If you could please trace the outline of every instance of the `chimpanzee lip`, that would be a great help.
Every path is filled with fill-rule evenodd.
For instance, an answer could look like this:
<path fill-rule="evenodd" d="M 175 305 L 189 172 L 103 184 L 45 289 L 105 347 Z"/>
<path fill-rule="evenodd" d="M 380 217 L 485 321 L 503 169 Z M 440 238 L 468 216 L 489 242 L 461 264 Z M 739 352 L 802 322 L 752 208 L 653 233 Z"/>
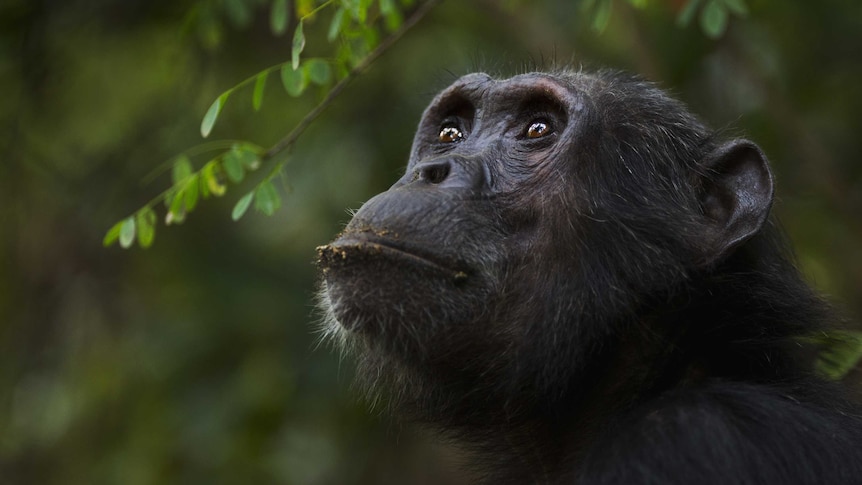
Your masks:
<path fill-rule="evenodd" d="M 319 247 L 320 260 L 324 267 L 330 267 L 338 265 L 342 261 L 347 262 L 352 251 L 361 255 L 380 255 L 389 256 L 426 267 L 459 279 L 466 278 L 467 272 L 458 267 L 462 266 L 431 252 L 414 246 L 408 246 L 392 240 L 384 238 L 367 236 L 363 234 L 346 234 L 335 241 L 327 245 Z"/>

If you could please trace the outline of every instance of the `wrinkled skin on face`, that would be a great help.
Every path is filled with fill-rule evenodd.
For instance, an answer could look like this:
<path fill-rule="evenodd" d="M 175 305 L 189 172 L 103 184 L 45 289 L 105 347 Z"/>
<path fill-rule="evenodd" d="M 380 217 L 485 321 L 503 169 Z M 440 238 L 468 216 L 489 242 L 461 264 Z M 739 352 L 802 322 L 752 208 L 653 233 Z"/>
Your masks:
<path fill-rule="evenodd" d="M 444 426 L 510 419 L 571 397 L 590 368 L 603 362 L 596 354 L 609 336 L 632 321 L 632 316 L 657 298 L 664 298 L 691 269 L 709 265 L 761 226 L 771 200 L 771 177 L 758 149 L 746 141 L 714 146 L 703 126 L 663 93 L 638 80 L 577 73 L 547 74 L 533 73 L 498 82 L 484 74 L 466 75 L 440 94 L 423 114 L 404 176 L 387 191 L 366 202 L 335 241 L 318 249 L 323 273 L 322 305 L 329 316 L 325 332 L 357 352 L 361 375 L 370 389 L 387 388 L 393 403 L 423 420 L 444 421 Z M 748 205 L 729 186 L 740 186 L 750 192 Z M 718 182 L 704 175 L 710 162 L 716 166 Z"/>

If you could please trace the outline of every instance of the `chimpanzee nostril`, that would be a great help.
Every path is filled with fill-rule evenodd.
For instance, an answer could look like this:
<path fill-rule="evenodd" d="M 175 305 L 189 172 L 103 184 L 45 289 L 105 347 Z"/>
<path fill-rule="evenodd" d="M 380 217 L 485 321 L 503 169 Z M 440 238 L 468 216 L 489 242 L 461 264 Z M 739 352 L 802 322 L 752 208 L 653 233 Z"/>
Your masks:
<path fill-rule="evenodd" d="M 439 163 L 434 163 L 423 166 L 419 170 L 419 179 L 431 184 L 440 184 L 449 176 L 450 170 L 450 164 L 447 162 L 441 162 Z"/>
<path fill-rule="evenodd" d="M 457 157 L 447 157 L 420 162 L 409 170 L 397 185 L 405 185 L 414 187 L 438 190 L 445 189 L 483 190 L 489 182 L 484 165 L 480 160 Z"/>

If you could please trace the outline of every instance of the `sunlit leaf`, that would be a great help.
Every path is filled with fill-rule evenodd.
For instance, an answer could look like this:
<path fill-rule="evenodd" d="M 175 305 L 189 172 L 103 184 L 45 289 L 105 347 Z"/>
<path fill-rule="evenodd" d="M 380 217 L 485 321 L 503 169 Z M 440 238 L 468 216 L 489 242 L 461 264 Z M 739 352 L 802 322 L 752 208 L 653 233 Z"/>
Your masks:
<path fill-rule="evenodd" d="M 208 110 L 203 119 L 201 126 L 201 131 L 202 137 L 206 138 L 210 133 L 224 104 L 228 98 L 230 91 L 221 94 L 213 103 Z"/>
<path fill-rule="evenodd" d="M 349 8 L 351 15 L 357 22 L 361 24 L 365 24 L 366 19 L 367 15 L 367 11 L 368 5 L 363 3 L 361 0 L 353 0 L 349 2 L 345 2 L 346 6 Z"/>
<path fill-rule="evenodd" d="M 305 46 L 305 37 L 303 31 L 303 23 L 301 20 L 298 24 L 293 37 L 291 52 L 292 67 L 295 71 L 299 68 L 300 55 Z"/>
<path fill-rule="evenodd" d="M 184 154 L 177 157 L 174 161 L 172 168 L 172 180 L 174 185 L 178 185 L 184 182 L 193 172 L 193 169 L 190 158 Z"/>
<path fill-rule="evenodd" d="M 286 32 L 289 18 L 289 11 L 287 7 L 287 0 L 274 0 L 272 5 L 270 19 L 271 30 L 275 35 L 280 36 Z"/>
<path fill-rule="evenodd" d="M 107 247 L 111 245 L 118 239 L 120 235 L 121 229 L 125 221 L 120 221 L 110 228 L 107 232 L 103 240 L 103 246 Z"/>
<path fill-rule="evenodd" d="M 232 220 L 237 221 L 245 214 L 249 207 L 256 192 L 252 191 L 244 196 L 237 202 L 232 211 Z"/>
<path fill-rule="evenodd" d="M 136 214 L 137 236 L 140 247 L 145 249 L 151 246 L 154 240 L 156 222 L 157 218 L 155 212 L 149 207 L 145 207 Z"/>
<path fill-rule="evenodd" d="M 367 16 L 368 11 L 374 2 L 374 0 L 359 0 L 359 4 L 360 14 L 362 17 L 361 23 L 366 23 L 368 17 Z"/>
<path fill-rule="evenodd" d="M 724 32 L 726 28 L 728 17 L 728 11 L 724 4 L 720 3 L 720 0 L 711 0 L 704 8 L 701 13 L 700 20 L 700 24 L 703 31 L 708 37 L 715 39 L 721 36 Z"/>
<path fill-rule="evenodd" d="M 198 198 L 198 191 L 199 187 L 198 178 L 197 174 L 191 177 L 187 183 L 184 189 L 185 196 L 184 199 L 184 204 L 186 212 L 192 211 L 196 205 Z"/>
<path fill-rule="evenodd" d="M 743 0 L 721 0 L 727 8 L 734 13 L 741 16 L 746 16 L 748 13 L 748 8 Z"/>
<path fill-rule="evenodd" d="M 173 196 L 166 218 L 166 224 L 178 223 L 182 223 L 185 218 L 184 202 L 185 196 L 185 190 L 178 190 Z"/>
<path fill-rule="evenodd" d="M 222 165 L 229 180 L 234 183 L 240 183 L 244 177 L 244 171 L 241 160 L 241 156 L 242 151 L 234 147 L 225 154 L 222 160 Z"/>
<path fill-rule="evenodd" d="M 318 85 L 326 85 L 331 81 L 332 75 L 332 70 L 329 63 L 320 59 L 310 59 L 305 62 L 303 66 L 310 81 Z"/>
<path fill-rule="evenodd" d="M 289 65 L 282 66 L 281 75 L 282 81 L 285 91 L 290 95 L 296 97 L 300 96 L 304 91 L 308 84 L 308 78 L 304 69 L 294 69 Z"/>
<path fill-rule="evenodd" d="M 338 8 L 334 14 L 329 27 L 327 38 L 329 42 L 334 42 L 338 37 L 342 29 L 342 27 L 347 11 L 343 8 Z"/>
<path fill-rule="evenodd" d="M 682 10 L 677 18 L 677 25 L 684 27 L 689 25 L 693 19 L 696 13 L 698 8 L 702 2 L 702 0 L 689 0 L 688 2 Z"/>
<path fill-rule="evenodd" d="M 648 4 L 648 0 L 628 0 L 629 4 L 638 9 L 641 9 L 645 8 Z"/>
<path fill-rule="evenodd" d="M 257 76 L 253 92 L 253 97 L 252 102 L 254 111 L 258 111 L 262 104 L 265 86 L 268 75 L 268 71 L 264 71 Z"/>
<path fill-rule="evenodd" d="M 207 185 L 207 189 L 213 196 L 222 196 L 226 191 L 225 185 L 221 183 L 216 172 L 218 166 L 214 163 L 210 162 L 202 169 L 201 175 L 205 180 Z"/>
<path fill-rule="evenodd" d="M 135 235 L 136 229 L 135 224 L 135 220 L 132 216 L 123 221 L 121 228 L 120 227 L 119 240 L 120 246 L 124 248 L 129 248 L 135 240 Z"/>
<path fill-rule="evenodd" d="M 267 215 L 271 215 L 280 207 L 281 201 L 279 196 L 275 188 L 268 179 L 260 184 L 254 193 L 255 195 L 255 208 Z"/>
<path fill-rule="evenodd" d="M 298 17 L 303 17 L 308 15 L 315 9 L 314 0 L 296 0 L 296 10 Z"/>
<path fill-rule="evenodd" d="M 205 199 L 209 197 L 210 194 L 209 189 L 209 185 L 203 170 L 198 177 L 198 181 L 199 191 L 200 195 Z"/>

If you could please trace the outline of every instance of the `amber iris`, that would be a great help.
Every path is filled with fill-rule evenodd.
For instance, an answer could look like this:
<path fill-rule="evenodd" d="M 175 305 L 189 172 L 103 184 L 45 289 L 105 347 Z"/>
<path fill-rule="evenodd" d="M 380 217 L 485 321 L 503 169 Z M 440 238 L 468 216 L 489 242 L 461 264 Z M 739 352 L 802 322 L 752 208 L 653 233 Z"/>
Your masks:
<path fill-rule="evenodd" d="M 451 126 L 444 126 L 441 130 L 438 136 L 440 142 L 449 143 L 460 141 L 463 137 L 463 133 L 457 127 L 449 125 Z"/>
<path fill-rule="evenodd" d="M 539 138 L 544 136 L 550 133 L 551 129 L 550 125 L 546 122 L 542 120 L 538 120 L 531 123 L 528 127 L 526 131 L 526 136 L 529 138 Z"/>

